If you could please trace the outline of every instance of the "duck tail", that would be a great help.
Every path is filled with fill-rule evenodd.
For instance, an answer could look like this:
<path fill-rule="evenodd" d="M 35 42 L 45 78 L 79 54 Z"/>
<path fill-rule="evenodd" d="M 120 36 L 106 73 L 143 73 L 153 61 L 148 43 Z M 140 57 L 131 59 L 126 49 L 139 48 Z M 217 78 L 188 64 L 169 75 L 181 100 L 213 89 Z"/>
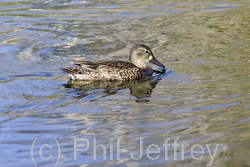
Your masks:
<path fill-rule="evenodd" d="M 60 70 L 61 70 L 68 74 L 71 74 L 73 71 L 69 69 L 64 68 L 60 68 Z"/>

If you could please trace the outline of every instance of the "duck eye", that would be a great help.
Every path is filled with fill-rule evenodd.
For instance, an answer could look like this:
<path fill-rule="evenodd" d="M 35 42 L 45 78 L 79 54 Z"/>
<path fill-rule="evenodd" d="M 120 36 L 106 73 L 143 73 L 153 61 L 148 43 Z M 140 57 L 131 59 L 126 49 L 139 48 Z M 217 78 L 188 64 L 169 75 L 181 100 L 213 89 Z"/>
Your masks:
<path fill-rule="evenodd" d="M 145 50 L 145 53 L 149 53 L 149 51 L 147 50 Z"/>

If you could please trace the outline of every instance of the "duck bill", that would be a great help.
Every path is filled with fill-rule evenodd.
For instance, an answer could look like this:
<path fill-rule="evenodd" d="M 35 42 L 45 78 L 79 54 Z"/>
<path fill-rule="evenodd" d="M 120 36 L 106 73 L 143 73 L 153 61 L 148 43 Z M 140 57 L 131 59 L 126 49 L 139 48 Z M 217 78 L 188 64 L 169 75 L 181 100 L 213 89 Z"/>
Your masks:
<path fill-rule="evenodd" d="M 154 58 L 150 60 L 150 63 L 154 64 L 160 67 L 165 69 L 165 66 L 155 58 L 153 57 Z"/>

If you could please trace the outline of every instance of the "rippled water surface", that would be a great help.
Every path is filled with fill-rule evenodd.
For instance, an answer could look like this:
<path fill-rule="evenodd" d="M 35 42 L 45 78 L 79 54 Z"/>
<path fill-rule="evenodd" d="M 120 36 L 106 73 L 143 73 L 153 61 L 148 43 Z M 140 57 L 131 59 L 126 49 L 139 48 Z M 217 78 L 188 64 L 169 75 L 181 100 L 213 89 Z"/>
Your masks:
<path fill-rule="evenodd" d="M 250 166 L 249 154 L 250 150 L 250 93 L 249 75 L 250 67 L 250 4 L 249 0 L 229 1 L 205 1 L 199 0 L 189 1 L 136 1 L 132 0 L 114 1 L 46 0 L 48 1 L 2 0 L 0 4 L 0 54 L 1 58 L 0 77 L 0 127 L 1 139 L 0 166 L 10 167 L 15 166 L 133 166 L 177 166 L 204 167 L 208 164 L 214 167 L 229 166 Z M 149 45 L 158 59 L 169 69 L 167 73 L 154 80 L 135 83 L 110 83 L 100 82 L 68 83 L 69 77 L 58 69 L 72 66 L 71 60 L 126 59 L 130 49 L 136 42 Z M 167 141 L 172 146 L 166 147 L 162 145 Z M 181 145 L 188 145 L 183 152 Z M 106 146 L 106 157 L 102 148 Z M 174 148 L 174 141 L 180 145 Z M 212 154 L 216 157 L 211 159 Z"/>

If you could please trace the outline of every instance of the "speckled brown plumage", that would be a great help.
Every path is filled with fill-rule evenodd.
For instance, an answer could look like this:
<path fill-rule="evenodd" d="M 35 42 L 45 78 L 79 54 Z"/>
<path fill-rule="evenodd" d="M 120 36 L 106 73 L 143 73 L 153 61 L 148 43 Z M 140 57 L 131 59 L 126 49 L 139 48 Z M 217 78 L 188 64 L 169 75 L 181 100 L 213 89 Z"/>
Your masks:
<path fill-rule="evenodd" d="M 86 61 L 75 61 L 76 66 L 66 69 L 62 68 L 62 70 L 68 74 L 72 79 L 85 80 L 134 80 L 134 79 L 138 80 L 152 75 L 153 69 L 145 64 L 145 62 L 150 62 L 159 66 L 165 68 L 154 56 L 151 50 L 147 45 L 136 45 L 131 49 L 129 57 L 130 62 L 123 61 L 119 60 L 108 60 Z"/>

